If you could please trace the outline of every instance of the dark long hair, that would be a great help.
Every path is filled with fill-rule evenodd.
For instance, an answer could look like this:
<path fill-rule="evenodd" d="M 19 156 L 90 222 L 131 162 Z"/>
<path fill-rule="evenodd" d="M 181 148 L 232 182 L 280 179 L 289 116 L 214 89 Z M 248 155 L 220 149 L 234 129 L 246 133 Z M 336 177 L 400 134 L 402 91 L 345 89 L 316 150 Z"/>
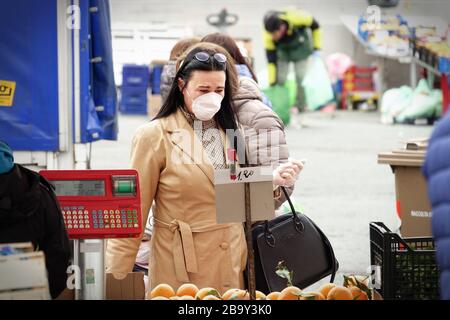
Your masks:
<path fill-rule="evenodd" d="M 204 42 L 208 42 L 216 44 L 222 46 L 231 56 L 234 60 L 236 64 L 246 65 L 250 72 L 254 81 L 257 82 L 257 78 L 254 72 L 248 62 L 242 54 L 234 39 L 226 34 L 220 33 L 213 33 L 204 37 L 201 41 Z"/>
<path fill-rule="evenodd" d="M 221 108 L 215 116 L 215 120 L 223 130 L 232 129 L 237 130 L 237 118 L 233 106 L 233 97 L 237 89 L 237 78 L 235 66 L 233 60 L 226 50 L 219 46 L 211 43 L 199 43 L 186 50 L 185 54 L 179 57 L 177 65 L 178 69 L 173 82 L 168 96 L 166 100 L 163 104 L 160 110 L 153 120 L 167 117 L 176 112 L 178 108 L 184 106 L 184 97 L 178 85 L 178 79 L 184 80 L 184 87 L 186 87 L 194 71 L 200 70 L 205 71 L 223 71 L 226 73 L 225 90 L 225 94 L 221 104 Z M 211 57 L 208 62 L 201 62 L 193 58 L 194 56 L 199 51 L 205 52 L 211 55 L 218 53 L 224 54 L 227 58 L 226 64 L 220 63 Z"/>

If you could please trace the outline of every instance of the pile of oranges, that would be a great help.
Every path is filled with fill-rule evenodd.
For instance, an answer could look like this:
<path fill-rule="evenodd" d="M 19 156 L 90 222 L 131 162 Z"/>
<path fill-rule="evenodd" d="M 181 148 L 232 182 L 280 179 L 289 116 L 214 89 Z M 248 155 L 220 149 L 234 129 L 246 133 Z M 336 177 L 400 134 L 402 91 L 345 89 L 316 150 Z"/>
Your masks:
<path fill-rule="evenodd" d="M 199 289 L 195 284 L 187 283 L 179 287 L 176 291 L 168 284 L 158 284 L 150 293 L 149 298 L 152 300 L 249 300 L 250 298 L 248 291 L 240 289 L 229 289 L 221 295 L 217 289 L 207 287 Z M 266 296 L 261 292 L 257 290 L 257 300 L 265 300 Z"/>
<path fill-rule="evenodd" d="M 256 299 L 259 300 L 371 300 L 372 296 L 367 286 L 367 282 L 354 276 L 349 277 L 344 277 L 344 285 L 340 286 L 333 283 L 328 283 L 323 285 L 315 292 L 306 292 L 295 286 L 288 286 L 280 292 L 272 292 L 267 295 L 259 291 L 256 291 Z M 179 287 L 176 291 L 169 284 L 159 284 L 151 291 L 148 298 L 152 300 L 249 300 L 250 298 L 248 291 L 240 289 L 229 289 L 221 295 L 218 290 L 211 288 L 199 288 L 193 284 L 187 283 Z"/>

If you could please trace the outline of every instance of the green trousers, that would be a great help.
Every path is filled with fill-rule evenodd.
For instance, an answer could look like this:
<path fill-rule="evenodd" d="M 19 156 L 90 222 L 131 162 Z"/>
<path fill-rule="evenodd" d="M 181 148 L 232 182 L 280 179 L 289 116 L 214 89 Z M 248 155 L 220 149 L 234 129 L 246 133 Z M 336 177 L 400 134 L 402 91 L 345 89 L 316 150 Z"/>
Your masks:
<path fill-rule="evenodd" d="M 306 107 L 306 103 L 305 94 L 302 84 L 303 79 L 306 73 L 307 67 L 307 63 L 308 59 L 305 59 L 292 62 L 294 65 L 295 77 L 297 89 L 296 106 L 300 112 L 304 111 Z M 282 60 L 277 60 L 277 84 L 284 85 L 287 80 L 289 68 L 291 62 Z"/>

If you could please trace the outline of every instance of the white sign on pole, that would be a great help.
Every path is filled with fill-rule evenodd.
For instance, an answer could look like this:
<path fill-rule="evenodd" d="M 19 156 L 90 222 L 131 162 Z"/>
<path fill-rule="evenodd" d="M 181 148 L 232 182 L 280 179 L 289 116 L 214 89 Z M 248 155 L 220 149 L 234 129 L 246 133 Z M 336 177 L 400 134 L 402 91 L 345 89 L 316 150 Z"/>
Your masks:
<path fill-rule="evenodd" d="M 216 217 L 217 223 L 237 223 L 245 221 L 245 189 L 244 184 L 249 182 L 250 186 L 251 213 L 252 221 L 268 220 L 274 218 L 274 208 L 272 176 L 272 169 L 265 167 L 251 167 L 249 168 L 236 168 L 236 179 L 231 178 L 229 169 L 215 171 L 216 210 Z"/>

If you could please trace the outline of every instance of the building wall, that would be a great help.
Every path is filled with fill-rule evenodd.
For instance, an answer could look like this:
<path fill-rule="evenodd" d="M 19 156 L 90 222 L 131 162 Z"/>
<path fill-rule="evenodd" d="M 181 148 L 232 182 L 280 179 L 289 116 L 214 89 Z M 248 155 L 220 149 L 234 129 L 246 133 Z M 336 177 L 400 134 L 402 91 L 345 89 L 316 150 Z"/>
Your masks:
<path fill-rule="evenodd" d="M 266 60 L 262 40 L 262 20 L 264 15 L 268 10 L 292 6 L 302 8 L 310 12 L 317 18 L 323 29 L 324 44 L 323 51 L 324 56 L 333 52 L 342 52 L 354 57 L 358 64 L 371 64 L 374 59 L 366 55 L 361 47 L 341 22 L 340 15 L 359 15 L 366 10 L 368 2 L 363 0 L 306 0 L 300 1 L 284 0 L 276 1 L 276 8 L 273 1 L 263 0 L 229 0 L 225 2 L 216 0 L 195 0 L 191 1 L 171 0 L 162 1 L 152 0 L 111 0 L 113 28 L 115 23 L 123 22 L 167 24 L 167 28 L 176 27 L 183 27 L 193 30 L 194 34 L 202 36 L 211 32 L 216 32 L 217 28 L 207 25 L 206 16 L 212 13 L 218 13 L 224 6 L 231 13 L 239 14 L 239 23 L 229 28 L 228 32 L 231 36 L 251 38 L 253 42 L 256 73 L 260 72 L 266 68 Z M 390 15 L 397 13 L 407 16 L 437 16 L 448 22 L 450 14 L 450 0 L 400 0 L 399 7 L 394 9 L 386 9 L 382 11 Z M 409 76 L 408 67 L 399 63 L 387 62 L 386 74 L 390 85 L 404 84 Z"/>

